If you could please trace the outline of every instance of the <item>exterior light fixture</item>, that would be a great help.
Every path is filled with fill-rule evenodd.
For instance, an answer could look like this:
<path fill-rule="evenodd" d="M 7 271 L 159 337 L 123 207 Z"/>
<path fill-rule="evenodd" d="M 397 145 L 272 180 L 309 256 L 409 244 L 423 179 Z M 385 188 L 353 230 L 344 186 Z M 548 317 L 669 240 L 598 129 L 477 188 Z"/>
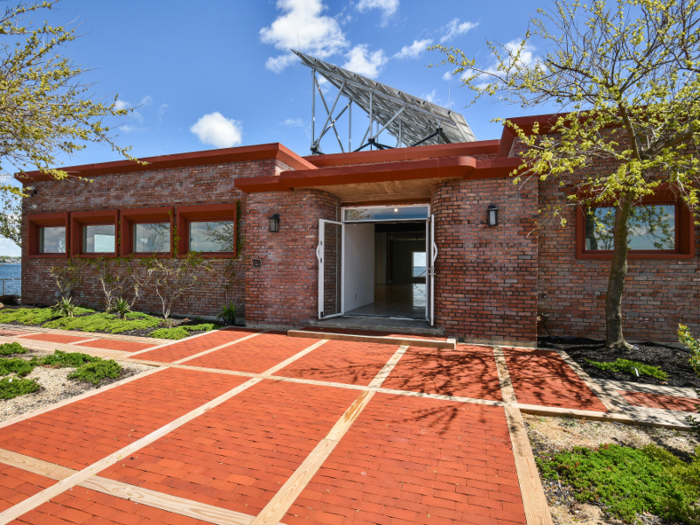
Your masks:
<path fill-rule="evenodd" d="M 490 228 L 498 225 L 498 209 L 497 205 L 492 204 L 487 207 L 487 224 Z"/>
<path fill-rule="evenodd" d="M 279 214 L 275 214 L 270 217 L 269 218 L 269 231 L 275 233 L 279 232 L 280 219 L 280 215 Z"/>
<path fill-rule="evenodd" d="M 35 195 L 37 193 L 37 189 L 33 186 L 26 186 L 28 187 L 24 188 L 30 197 L 31 196 Z"/>
<path fill-rule="evenodd" d="M 398 208 L 394 208 L 394 213 L 398 213 L 399 209 Z"/>

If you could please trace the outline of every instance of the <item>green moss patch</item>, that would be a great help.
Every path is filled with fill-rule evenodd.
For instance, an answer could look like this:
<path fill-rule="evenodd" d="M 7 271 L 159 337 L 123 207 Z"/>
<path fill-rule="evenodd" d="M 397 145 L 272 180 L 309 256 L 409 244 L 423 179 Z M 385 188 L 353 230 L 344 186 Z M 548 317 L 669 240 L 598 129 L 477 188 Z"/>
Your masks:
<path fill-rule="evenodd" d="M 0 355 L 26 354 L 30 351 L 17 342 L 13 342 L 9 343 L 0 344 Z"/>
<path fill-rule="evenodd" d="M 122 369 L 120 365 L 115 360 L 101 360 L 88 363 L 78 368 L 73 372 L 68 375 L 68 378 L 92 383 L 94 385 L 98 385 L 103 379 L 110 378 L 118 378 Z"/>
<path fill-rule="evenodd" d="M 23 395 L 35 392 L 40 389 L 39 383 L 33 379 L 9 378 L 0 379 L 0 399 L 11 399 Z"/>
<path fill-rule="evenodd" d="M 133 330 L 156 328 L 162 324 L 162 320 L 142 313 L 133 313 L 127 314 L 126 319 L 118 319 L 115 315 L 107 313 L 98 313 L 93 315 L 82 317 L 63 317 L 49 322 L 44 325 L 45 328 L 49 328 L 69 330 L 76 330 L 87 332 L 121 333 Z"/>
<path fill-rule="evenodd" d="M 640 376 L 643 375 L 653 377 L 662 381 L 666 381 L 668 377 L 666 373 L 658 367 L 638 362 L 618 358 L 615 362 L 599 362 L 587 359 L 585 361 L 601 370 L 609 370 L 615 372 L 620 372 L 627 373 L 631 375 L 636 375 L 635 370 L 636 368 Z"/>
<path fill-rule="evenodd" d="M 700 459 L 696 455 L 691 464 L 686 464 L 665 450 L 652 445 L 639 449 L 614 445 L 605 445 L 596 450 L 577 447 L 570 451 L 560 452 L 547 459 L 536 458 L 543 477 L 560 481 L 572 487 L 576 499 L 581 502 L 592 502 L 601 504 L 616 517 L 631 523 L 637 522 L 637 514 L 650 513 L 665 519 L 687 523 L 698 523 L 700 511 L 695 505 L 700 497 Z"/>

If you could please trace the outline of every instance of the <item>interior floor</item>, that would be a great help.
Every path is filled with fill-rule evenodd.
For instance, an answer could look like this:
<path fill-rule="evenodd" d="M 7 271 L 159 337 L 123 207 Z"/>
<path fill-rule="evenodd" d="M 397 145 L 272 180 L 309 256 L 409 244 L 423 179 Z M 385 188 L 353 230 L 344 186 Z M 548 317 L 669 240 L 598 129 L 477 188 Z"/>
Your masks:
<path fill-rule="evenodd" d="M 375 284 L 375 302 L 345 313 L 347 315 L 375 316 L 412 319 L 424 319 L 426 312 L 426 303 L 425 284 L 413 283 L 406 284 Z"/>

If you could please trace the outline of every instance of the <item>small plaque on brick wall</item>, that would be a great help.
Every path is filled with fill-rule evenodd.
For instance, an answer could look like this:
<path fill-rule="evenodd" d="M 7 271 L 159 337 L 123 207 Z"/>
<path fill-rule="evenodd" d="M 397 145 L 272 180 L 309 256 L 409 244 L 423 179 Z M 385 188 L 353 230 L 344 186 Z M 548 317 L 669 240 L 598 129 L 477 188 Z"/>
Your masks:
<path fill-rule="evenodd" d="M 253 268 L 261 268 L 262 264 L 261 260 L 259 259 L 252 259 L 252 264 Z"/>

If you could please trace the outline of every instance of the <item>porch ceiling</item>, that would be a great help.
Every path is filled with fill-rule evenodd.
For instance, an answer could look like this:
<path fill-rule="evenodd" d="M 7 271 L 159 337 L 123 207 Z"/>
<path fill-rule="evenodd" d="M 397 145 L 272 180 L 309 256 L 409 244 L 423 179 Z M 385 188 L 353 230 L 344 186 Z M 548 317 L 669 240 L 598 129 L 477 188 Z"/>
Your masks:
<path fill-rule="evenodd" d="M 325 191 L 338 197 L 342 204 L 351 204 L 373 202 L 386 202 L 430 200 L 430 189 L 437 183 L 448 179 L 444 178 L 431 178 L 427 179 L 400 180 L 339 185 L 317 186 L 313 188 Z"/>

